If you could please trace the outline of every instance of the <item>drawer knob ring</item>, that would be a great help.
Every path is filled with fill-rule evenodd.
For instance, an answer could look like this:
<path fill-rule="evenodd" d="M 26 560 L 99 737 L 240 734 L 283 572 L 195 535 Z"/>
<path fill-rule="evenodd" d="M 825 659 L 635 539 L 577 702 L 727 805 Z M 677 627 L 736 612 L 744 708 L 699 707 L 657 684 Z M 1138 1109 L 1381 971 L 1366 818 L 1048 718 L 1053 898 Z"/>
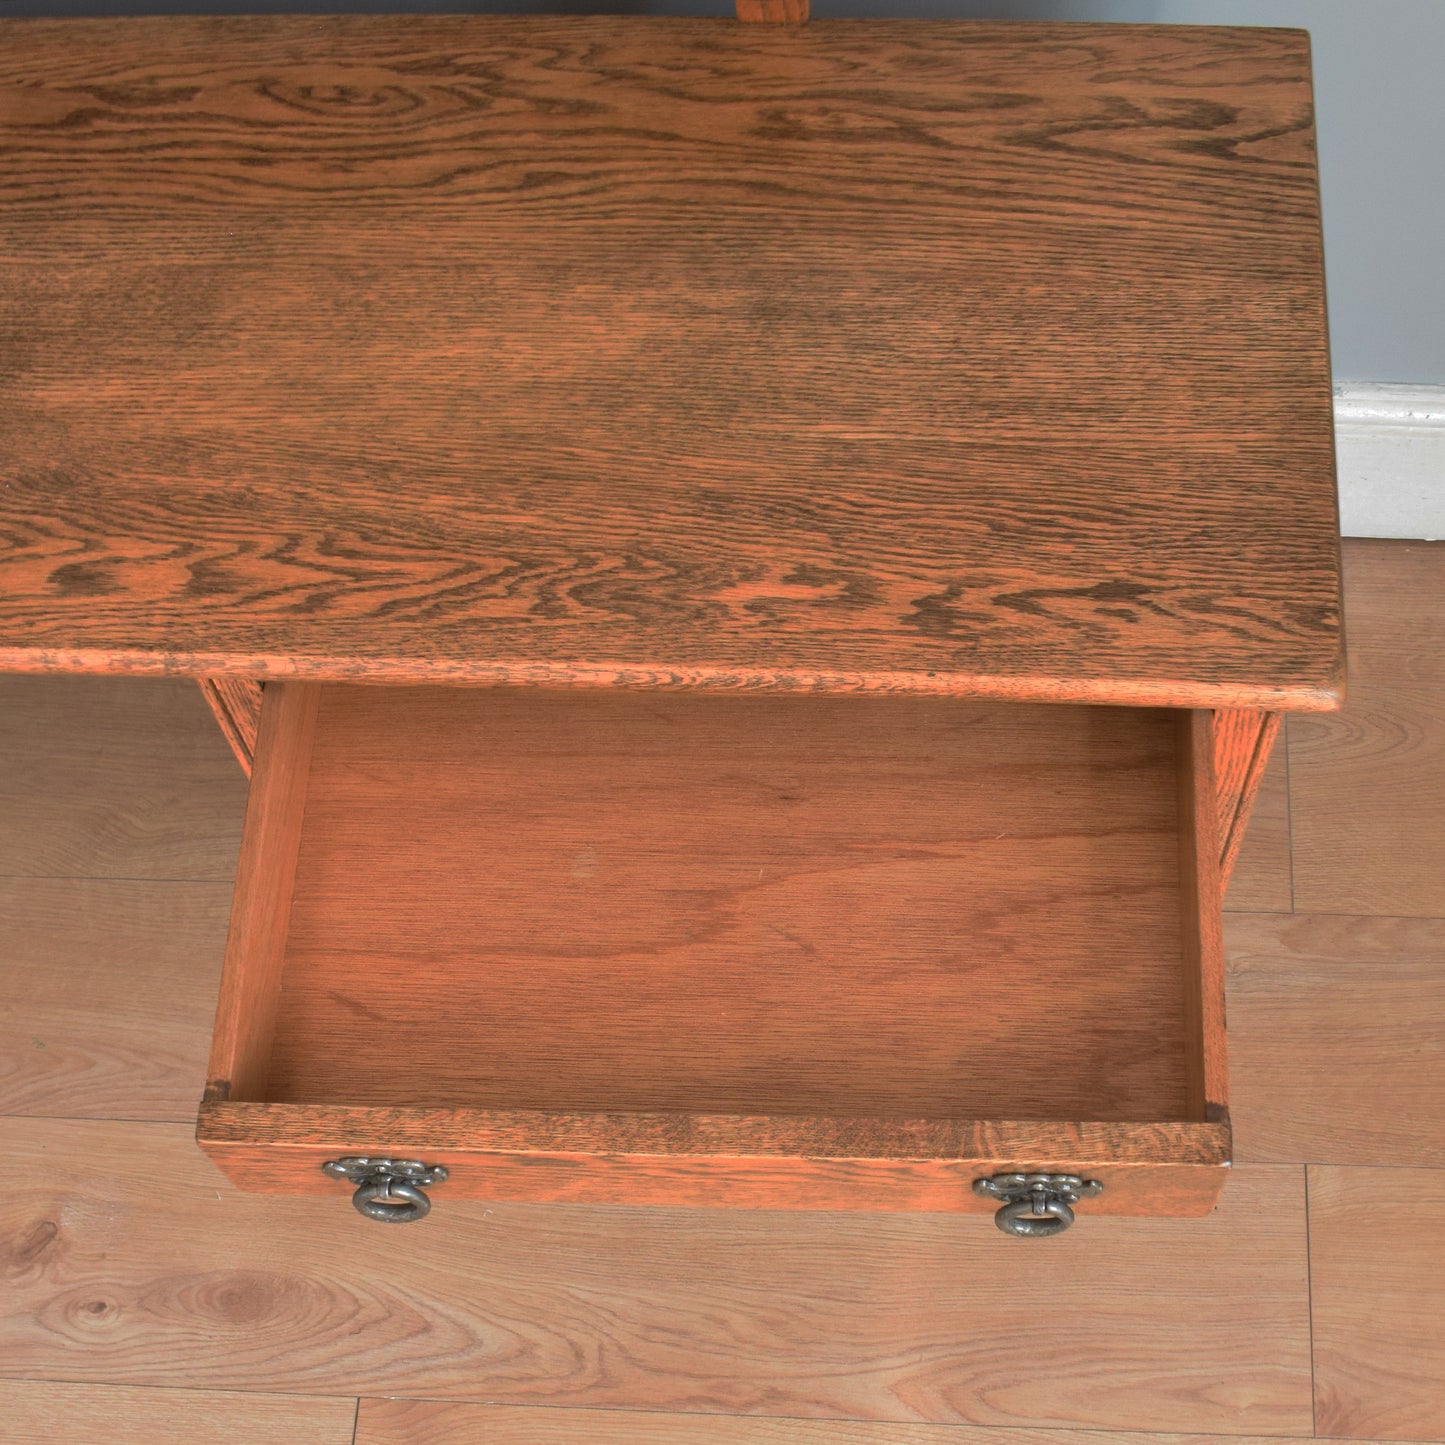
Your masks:
<path fill-rule="evenodd" d="M 981 1197 L 1002 1201 L 994 1222 L 1002 1232 L 1017 1237 L 1041 1238 L 1061 1234 L 1073 1224 L 1075 1217 L 1072 1206 L 1103 1191 L 1103 1183 L 1069 1174 L 1010 1173 L 974 1180 L 973 1189 Z"/>
<path fill-rule="evenodd" d="M 349 1181 L 357 1186 L 352 1199 L 353 1206 L 368 1218 L 391 1223 L 408 1223 L 421 1219 L 430 1212 L 431 1201 L 421 1186 L 445 1182 L 449 1172 L 443 1165 L 428 1165 L 415 1161 L 364 1157 L 349 1157 L 328 1161 L 320 1167 L 332 1177 Z"/>

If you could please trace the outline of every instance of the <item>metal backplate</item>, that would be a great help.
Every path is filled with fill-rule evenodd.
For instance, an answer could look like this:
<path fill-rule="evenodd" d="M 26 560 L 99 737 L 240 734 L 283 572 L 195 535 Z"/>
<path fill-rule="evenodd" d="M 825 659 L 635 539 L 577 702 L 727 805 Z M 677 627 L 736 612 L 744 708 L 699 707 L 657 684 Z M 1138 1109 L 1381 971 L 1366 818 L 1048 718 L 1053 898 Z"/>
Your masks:
<path fill-rule="evenodd" d="M 431 1201 L 420 1186 L 444 1182 L 448 1176 L 447 1167 L 440 1165 L 429 1165 L 417 1161 L 368 1156 L 350 1156 L 325 1162 L 321 1167 L 331 1177 L 345 1180 L 357 1186 L 353 1198 L 354 1207 L 369 1218 L 385 1222 L 415 1222 L 430 1213 Z"/>
<path fill-rule="evenodd" d="M 346 1179 L 356 1185 L 382 1176 L 419 1185 L 429 1185 L 444 1182 L 449 1174 L 445 1166 L 429 1165 L 416 1161 L 395 1159 L 387 1157 L 353 1156 L 329 1161 L 322 1165 L 323 1171 L 336 1178 Z"/>
<path fill-rule="evenodd" d="M 1073 1205 L 1103 1192 L 1102 1182 L 1070 1174 L 1026 1173 L 1016 1172 L 975 1180 L 973 1188 L 979 1196 L 1001 1201 L 1002 1206 L 994 1217 L 999 1230 L 1016 1237 L 1047 1237 L 1061 1233 L 1074 1223 Z"/>

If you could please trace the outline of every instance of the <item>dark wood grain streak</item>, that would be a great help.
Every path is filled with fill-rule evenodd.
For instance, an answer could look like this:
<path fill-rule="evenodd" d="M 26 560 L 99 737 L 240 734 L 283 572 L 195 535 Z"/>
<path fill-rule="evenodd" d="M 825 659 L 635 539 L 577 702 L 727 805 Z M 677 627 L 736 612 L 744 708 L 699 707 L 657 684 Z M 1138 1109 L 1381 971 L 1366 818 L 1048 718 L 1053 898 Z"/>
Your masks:
<path fill-rule="evenodd" d="M 993 1213 L 997 1205 L 972 1193 L 973 1179 L 1020 1168 L 1083 1173 L 1105 1184 L 1104 1194 L 1088 1203 L 1089 1213 L 1197 1217 L 1213 1210 L 1228 1172 L 1231 1139 L 1227 1123 L 1101 1124 L 864 1119 L 746 1118 L 689 1114 L 572 1114 L 213 1103 L 201 1106 L 197 1140 L 236 1185 L 256 1192 L 337 1196 L 346 1190 L 320 1169 L 328 1159 L 351 1154 L 400 1153 L 447 1165 L 451 1176 L 436 1192 L 458 1199 L 697 1207 Z"/>
<path fill-rule="evenodd" d="M 1152 705 L 1331 708 L 1341 685 L 1333 465 L 1306 38 L 1282 30 L 857 21 L 788 26 L 677 19 L 402 16 L 9 22 L 0 43 L 0 355 L 0 469 L 0 667 L 457 682 L 929 692 Z"/>
<path fill-rule="evenodd" d="M 262 689 L 261 684 L 245 679 L 218 677 L 203 677 L 198 680 L 202 694 L 217 720 L 222 732 L 248 778 L 252 771 L 259 723 Z"/>

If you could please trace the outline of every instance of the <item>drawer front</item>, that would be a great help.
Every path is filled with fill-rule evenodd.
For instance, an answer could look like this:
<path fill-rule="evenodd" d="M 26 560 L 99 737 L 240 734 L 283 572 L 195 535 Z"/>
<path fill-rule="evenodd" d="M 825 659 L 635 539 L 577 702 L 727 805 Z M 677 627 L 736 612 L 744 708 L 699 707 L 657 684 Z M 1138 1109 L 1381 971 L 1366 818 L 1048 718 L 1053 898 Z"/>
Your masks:
<path fill-rule="evenodd" d="M 991 1213 L 1000 1202 L 974 1192 L 975 1181 L 1017 1172 L 1072 1175 L 1104 1185 L 1080 1210 L 1097 1215 L 1198 1216 L 1212 1210 L 1229 1169 L 1230 1133 L 1228 1124 L 1088 1125 L 779 1119 L 690 1116 L 589 1116 L 450 1110 L 377 1110 L 213 1102 L 203 1106 L 197 1135 L 203 1148 L 238 1187 L 251 1192 L 344 1197 L 345 1185 L 322 1170 L 327 1162 L 351 1157 L 396 1158 L 446 1166 L 448 1178 L 434 1190 L 438 1199 L 698 1207 Z"/>

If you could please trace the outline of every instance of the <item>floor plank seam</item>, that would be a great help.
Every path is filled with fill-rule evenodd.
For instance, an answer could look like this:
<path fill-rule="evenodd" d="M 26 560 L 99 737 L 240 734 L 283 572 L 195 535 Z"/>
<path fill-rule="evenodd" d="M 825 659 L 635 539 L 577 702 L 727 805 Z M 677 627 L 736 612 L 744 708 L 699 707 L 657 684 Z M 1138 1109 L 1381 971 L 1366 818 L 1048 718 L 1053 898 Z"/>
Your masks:
<path fill-rule="evenodd" d="M 194 1113 L 175 1117 L 157 1118 L 122 1117 L 103 1115 L 80 1115 L 31 1113 L 0 1108 L 0 1119 L 42 1123 L 140 1125 L 156 1125 L 169 1128 L 178 1126 L 195 1127 Z M 197 1099 L 201 1094 L 201 1086 L 197 1087 Z"/>
<path fill-rule="evenodd" d="M 152 1126 L 166 1128 L 183 1127 L 194 1128 L 195 1122 L 194 1115 L 190 1114 L 178 1119 L 154 1119 L 89 1115 L 59 1115 L 22 1113 L 0 1110 L 0 1119 L 26 1120 L 41 1123 L 98 1124 L 112 1124 L 132 1126 Z M 198 1084 L 196 1098 L 200 1098 L 201 1088 Z"/>
<path fill-rule="evenodd" d="M 1292 783 L 1290 764 L 1290 719 L 1286 715 L 1281 726 L 1279 744 L 1282 748 L 1285 777 L 1285 800 L 1288 872 L 1290 905 L 1287 913 L 1294 914 L 1296 909 Z"/>
<path fill-rule="evenodd" d="M 131 883 L 217 887 L 230 888 L 234 886 L 234 878 L 216 878 L 158 877 L 115 875 L 101 875 L 0 873 L 0 882 L 86 882 Z"/>
<path fill-rule="evenodd" d="M 892 1428 L 921 1428 L 957 1432 L 961 1440 L 973 1436 L 1006 1436 L 1019 1433 L 1105 1441 L 1133 1438 L 1158 1441 L 1162 1433 L 1167 1439 L 1198 1440 L 1267 1439 L 1294 1443 L 1320 1437 L 1257 1430 L 1221 1433 L 1201 1438 L 1197 1432 L 1161 1432 L 1155 1429 L 1126 1426 L 1083 1426 L 1071 1424 L 983 1424 L 975 1421 L 838 1415 L 804 1415 L 667 1408 L 630 1405 L 555 1404 L 543 1401 L 501 1403 L 468 1398 L 391 1394 L 359 1397 L 357 1405 L 394 1402 L 478 1409 L 522 1410 L 544 1414 L 571 1415 L 585 1413 L 596 1417 L 644 1415 L 665 1420 L 731 1421 L 735 1422 L 829 1427 L 835 1425 Z M 1445 1445 L 1436 1441 L 1381 1440 L 1370 1445 Z"/>
<path fill-rule="evenodd" d="M 1352 920 L 1387 923 L 1392 922 L 1428 923 L 1445 924 L 1445 915 L 1359 912 L 1333 912 L 1321 910 L 1307 910 L 1289 913 L 1259 909 L 1233 911 L 1225 910 L 1232 917 L 1246 918 L 1255 916 L 1273 918 L 1294 917 L 1304 921 L 1313 918 L 1325 918 L 1337 920 Z"/>
<path fill-rule="evenodd" d="M 1313 1271 L 1311 1237 L 1309 1176 L 1311 1165 L 1305 1164 L 1303 1177 L 1306 1262 L 1306 1299 L 1308 1315 L 1308 1340 L 1310 1367 L 1311 1434 L 1318 1439 L 1318 1391 L 1314 1329 Z"/>
<path fill-rule="evenodd" d="M 347 1393 L 322 1390 L 302 1391 L 277 1387 L 271 1384 L 255 1386 L 196 1386 L 181 1384 L 138 1383 L 130 1380 L 97 1380 L 93 1378 L 72 1378 L 53 1375 L 26 1375 L 0 1374 L 0 1385 L 11 1384 L 71 1385 L 79 1387 L 94 1387 L 119 1391 L 165 1391 L 200 1396 L 233 1395 L 261 1395 L 303 1400 L 354 1400 L 359 1404 L 360 1398 Z"/>

